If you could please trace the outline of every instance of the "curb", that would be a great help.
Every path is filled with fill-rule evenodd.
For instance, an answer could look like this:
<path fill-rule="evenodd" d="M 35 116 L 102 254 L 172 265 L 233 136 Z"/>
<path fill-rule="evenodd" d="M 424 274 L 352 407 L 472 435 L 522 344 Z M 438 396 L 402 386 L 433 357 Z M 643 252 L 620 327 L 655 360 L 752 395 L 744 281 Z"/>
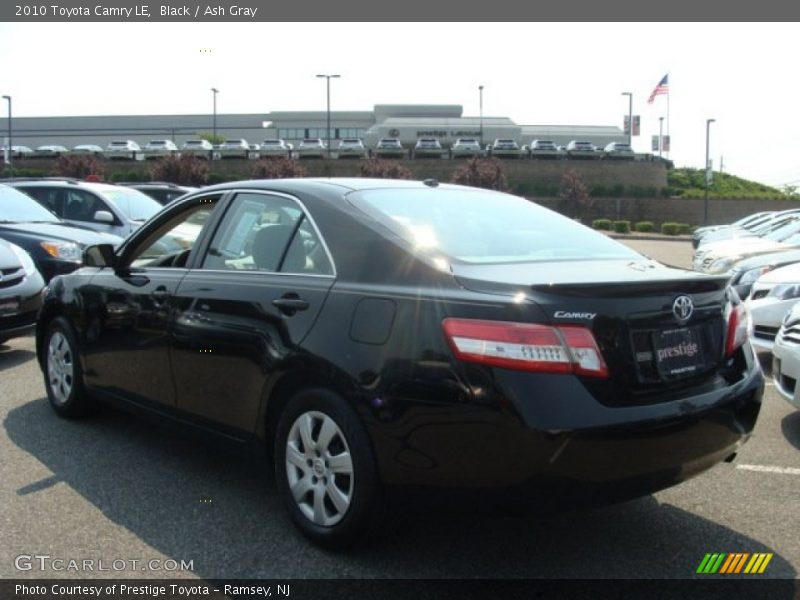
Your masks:
<path fill-rule="evenodd" d="M 637 241 L 657 241 L 680 242 L 691 242 L 691 236 L 683 235 L 672 236 L 660 235 L 631 235 L 611 233 L 606 233 L 610 238 L 618 240 Z"/>

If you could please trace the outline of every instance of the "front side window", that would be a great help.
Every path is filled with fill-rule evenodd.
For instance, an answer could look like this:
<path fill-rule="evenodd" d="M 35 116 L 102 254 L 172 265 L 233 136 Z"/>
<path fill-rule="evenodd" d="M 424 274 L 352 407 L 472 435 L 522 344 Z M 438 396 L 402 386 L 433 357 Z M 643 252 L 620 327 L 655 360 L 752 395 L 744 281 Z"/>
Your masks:
<path fill-rule="evenodd" d="M 162 206 L 152 198 L 137 190 L 133 189 L 119 187 L 114 189 L 104 189 L 101 193 L 126 215 L 130 219 L 134 221 L 145 221 L 161 210 Z"/>
<path fill-rule="evenodd" d="M 262 194 L 242 193 L 235 197 L 213 238 L 202 268 L 217 270 L 238 270 L 309 274 L 332 274 L 333 270 L 323 244 L 311 223 L 297 203 L 291 200 Z"/>
<path fill-rule="evenodd" d="M 178 268 L 185 266 L 191 252 L 198 240 L 205 224 L 208 220 L 217 202 L 220 197 L 200 198 L 188 208 L 168 221 L 139 243 L 132 253 L 130 261 L 131 266 L 139 268 L 147 267 Z"/>
<path fill-rule="evenodd" d="M 108 208 L 102 200 L 93 194 L 80 190 L 71 190 L 66 190 L 64 205 L 64 219 L 87 222 L 94 222 L 97 211 L 108 211 Z"/>

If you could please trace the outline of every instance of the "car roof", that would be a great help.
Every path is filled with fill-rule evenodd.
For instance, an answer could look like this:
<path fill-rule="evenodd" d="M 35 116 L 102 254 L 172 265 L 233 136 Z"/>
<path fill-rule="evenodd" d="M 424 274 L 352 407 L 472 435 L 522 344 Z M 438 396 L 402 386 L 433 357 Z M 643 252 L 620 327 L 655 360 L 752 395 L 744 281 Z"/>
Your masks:
<path fill-rule="evenodd" d="M 377 189 L 430 189 L 434 187 L 438 189 L 467 189 L 474 190 L 479 188 L 469 188 L 460 185 L 452 184 L 428 181 L 390 179 L 352 178 L 342 177 L 344 178 L 310 178 L 268 179 L 228 182 L 202 188 L 203 193 L 210 191 L 247 188 L 280 191 L 288 193 L 322 191 L 326 190 L 332 192 L 339 191 L 345 193 Z"/>

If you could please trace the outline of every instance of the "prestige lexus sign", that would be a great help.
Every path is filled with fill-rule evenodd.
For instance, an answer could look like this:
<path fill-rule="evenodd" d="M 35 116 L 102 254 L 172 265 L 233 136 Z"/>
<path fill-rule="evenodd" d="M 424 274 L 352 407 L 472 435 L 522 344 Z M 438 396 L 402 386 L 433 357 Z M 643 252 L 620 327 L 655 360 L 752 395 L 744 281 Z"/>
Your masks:
<path fill-rule="evenodd" d="M 424 130 L 416 132 L 416 137 L 420 138 L 425 137 L 434 137 L 441 138 L 452 137 L 456 138 L 463 137 L 478 137 L 482 134 L 480 130 L 454 130 L 450 131 L 444 130 Z"/>

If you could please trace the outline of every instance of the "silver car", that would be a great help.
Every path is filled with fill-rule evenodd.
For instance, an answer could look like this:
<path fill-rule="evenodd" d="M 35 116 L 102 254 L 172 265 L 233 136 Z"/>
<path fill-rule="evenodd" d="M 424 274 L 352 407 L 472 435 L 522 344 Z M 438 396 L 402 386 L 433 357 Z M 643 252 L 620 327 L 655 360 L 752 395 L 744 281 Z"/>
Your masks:
<path fill-rule="evenodd" d="M 273 140 L 266 140 L 261 144 L 260 153 L 260 157 L 291 157 L 293 146 L 282 139 L 275 139 Z"/>
<path fill-rule="evenodd" d="M 141 152 L 140 146 L 134 140 L 117 140 L 109 143 L 106 149 L 106 154 L 109 159 L 128 159 L 135 160 Z"/>
<path fill-rule="evenodd" d="M 795 303 L 792 308 L 784 318 L 778 332 L 772 349 L 773 359 L 772 369 L 773 381 L 778 392 L 794 407 L 800 409 L 800 387 L 797 382 L 800 377 L 800 303 Z"/>
<path fill-rule="evenodd" d="M 553 141 L 549 140 L 533 140 L 530 145 L 529 150 L 529 156 L 534 159 L 557 159 L 563 157 L 563 153 Z"/>
<path fill-rule="evenodd" d="M 324 142 L 319 138 L 308 138 L 301 141 L 301 142 L 296 150 L 297 158 L 324 158 L 327 152 L 327 148 Z"/>
<path fill-rule="evenodd" d="M 65 180 L 49 180 L 44 179 L 12 182 L 12 187 L 24 192 L 68 223 L 83 226 L 97 231 L 125 237 L 135 230 L 162 208 L 161 204 L 149 196 L 137 190 L 122 186 L 100 183 Z"/>
<path fill-rule="evenodd" d="M 601 155 L 595 145 L 587 141 L 578 141 L 574 140 L 567 143 L 566 150 L 567 156 L 571 158 L 594 159 L 600 158 Z"/>
<path fill-rule="evenodd" d="M 45 158 L 56 158 L 68 153 L 69 151 L 66 147 L 59 145 L 44 145 L 36 148 L 34 152 L 34 157 Z"/>
<path fill-rule="evenodd" d="M 404 158 L 406 153 L 405 149 L 399 139 L 395 138 L 381 138 L 378 142 L 373 153 L 376 157 L 383 158 Z"/>
<path fill-rule="evenodd" d="M 198 140 L 187 140 L 183 145 L 181 149 L 181 154 L 184 155 L 194 156 L 205 159 L 211 159 L 213 154 L 214 148 L 211 142 L 204 139 L 200 139 Z"/>
<path fill-rule="evenodd" d="M 82 144 L 74 146 L 71 152 L 73 154 L 86 154 L 93 155 L 99 157 L 103 156 L 104 154 L 103 148 L 101 146 L 92 144 Z"/>
<path fill-rule="evenodd" d="M 245 139 L 234 139 L 230 140 L 226 140 L 219 148 L 219 153 L 221 158 L 242 158 L 247 159 L 250 152 L 250 146 Z"/>
<path fill-rule="evenodd" d="M 516 141 L 512 139 L 496 139 L 491 145 L 489 151 L 490 155 L 499 158 L 521 158 L 522 152 Z"/>
<path fill-rule="evenodd" d="M 611 142 L 605 146 L 603 156 L 605 159 L 634 160 L 635 154 L 632 148 L 628 143 L 616 142 Z"/>
<path fill-rule="evenodd" d="M 160 157 L 173 155 L 178 153 L 178 149 L 175 143 L 170 140 L 151 140 L 144 146 L 144 155 L 146 159 L 155 159 Z"/>
<path fill-rule="evenodd" d="M 340 141 L 337 150 L 337 158 L 365 158 L 367 154 L 367 151 L 361 139 L 351 138 L 347 138 Z"/>
<path fill-rule="evenodd" d="M 412 153 L 414 158 L 442 158 L 445 152 L 437 138 L 420 138 L 417 142 Z"/>
<path fill-rule="evenodd" d="M 478 140 L 471 138 L 458 138 L 451 148 L 451 158 L 462 158 L 479 157 L 484 155 L 484 152 Z"/>

